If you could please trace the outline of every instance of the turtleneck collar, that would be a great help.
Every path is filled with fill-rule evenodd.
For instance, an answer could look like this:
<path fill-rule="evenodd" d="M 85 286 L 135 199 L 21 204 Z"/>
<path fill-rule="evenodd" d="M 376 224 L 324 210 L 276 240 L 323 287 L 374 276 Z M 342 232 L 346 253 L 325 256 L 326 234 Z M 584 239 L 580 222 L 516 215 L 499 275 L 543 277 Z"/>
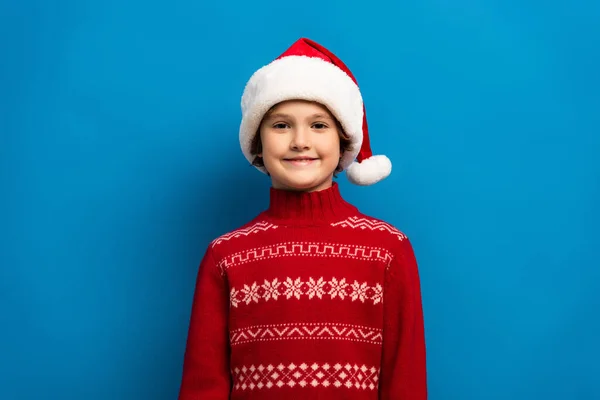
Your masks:
<path fill-rule="evenodd" d="M 299 224 L 318 224 L 335 222 L 350 216 L 354 215 L 358 212 L 357 208 L 344 200 L 341 196 L 337 182 L 333 182 L 331 187 L 323 190 L 311 192 L 292 191 L 272 188 L 270 190 L 270 201 L 269 208 L 265 211 L 265 215 L 270 219 L 280 223 Z"/>

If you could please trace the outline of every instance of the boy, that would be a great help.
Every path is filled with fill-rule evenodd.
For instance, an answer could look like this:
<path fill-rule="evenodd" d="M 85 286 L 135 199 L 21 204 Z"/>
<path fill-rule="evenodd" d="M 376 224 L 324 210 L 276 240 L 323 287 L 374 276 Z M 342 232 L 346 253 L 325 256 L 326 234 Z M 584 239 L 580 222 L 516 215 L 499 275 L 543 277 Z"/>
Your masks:
<path fill-rule="evenodd" d="M 345 65 L 327 49 L 308 39 L 300 39 L 278 58 L 255 73 L 247 83 L 242 99 L 241 148 L 248 161 L 271 178 L 270 206 L 246 225 L 214 240 L 207 248 L 199 269 L 193 303 L 179 400 L 276 399 L 423 400 L 427 398 L 424 328 L 418 268 L 410 242 L 403 233 L 383 221 L 364 215 L 343 199 L 333 178 L 336 173 L 345 170 L 351 182 L 361 185 L 372 185 L 390 174 L 392 165 L 386 157 L 371 155 L 363 103 L 356 81 Z"/>

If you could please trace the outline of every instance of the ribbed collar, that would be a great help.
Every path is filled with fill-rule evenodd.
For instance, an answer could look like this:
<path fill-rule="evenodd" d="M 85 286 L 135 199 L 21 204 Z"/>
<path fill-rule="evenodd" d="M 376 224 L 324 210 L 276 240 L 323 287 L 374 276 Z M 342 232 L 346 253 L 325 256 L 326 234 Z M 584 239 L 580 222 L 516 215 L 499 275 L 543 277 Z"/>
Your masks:
<path fill-rule="evenodd" d="M 335 181 L 331 187 L 320 191 L 309 192 L 293 191 L 270 188 L 270 201 L 269 208 L 265 211 L 265 215 L 269 218 L 280 223 L 297 224 L 327 224 L 338 221 L 347 217 L 355 215 L 358 211 L 356 207 L 345 201 L 342 197 L 337 183 Z"/>

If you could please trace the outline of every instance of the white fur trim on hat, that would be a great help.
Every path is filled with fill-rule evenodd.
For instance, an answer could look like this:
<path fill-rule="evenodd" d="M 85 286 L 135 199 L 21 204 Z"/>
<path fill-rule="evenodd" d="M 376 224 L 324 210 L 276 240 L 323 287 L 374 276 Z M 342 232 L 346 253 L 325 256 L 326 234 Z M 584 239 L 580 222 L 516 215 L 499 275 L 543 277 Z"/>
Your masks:
<path fill-rule="evenodd" d="M 387 156 L 383 155 L 375 155 L 363 160 L 362 162 L 353 162 L 348 168 L 346 172 L 347 177 L 350 182 L 357 185 L 372 185 L 380 181 L 390 175 L 392 168 L 391 162 Z"/>
<path fill-rule="evenodd" d="M 252 164 L 254 157 L 251 153 L 251 144 L 265 114 L 270 108 L 279 103 L 288 100 L 305 100 L 318 102 L 328 108 L 340 123 L 344 131 L 351 141 L 353 149 L 344 153 L 340 162 L 341 168 L 346 169 L 353 163 L 360 150 L 363 139 L 363 101 L 359 88 L 351 78 L 343 71 L 334 65 L 316 57 L 298 56 L 286 56 L 271 62 L 254 73 L 246 85 L 241 101 L 242 117 L 239 134 L 239 138 L 242 151 L 247 160 Z M 264 167 L 255 167 L 265 173 Z"/>

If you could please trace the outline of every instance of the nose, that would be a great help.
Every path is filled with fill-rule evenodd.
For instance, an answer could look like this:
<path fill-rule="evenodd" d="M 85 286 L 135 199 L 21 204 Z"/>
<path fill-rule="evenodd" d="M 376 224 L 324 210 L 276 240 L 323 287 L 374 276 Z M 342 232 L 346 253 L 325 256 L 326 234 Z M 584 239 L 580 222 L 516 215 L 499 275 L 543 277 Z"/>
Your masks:
<path fill-rule="evenodd" d="M 290 142 L 290 147 L 294 150 L 298 151 L 299 150 L 305 150 L 310 148 L 310 133 L 308 128 L 298 127 L 293 130 L 291 144 Z"/>

